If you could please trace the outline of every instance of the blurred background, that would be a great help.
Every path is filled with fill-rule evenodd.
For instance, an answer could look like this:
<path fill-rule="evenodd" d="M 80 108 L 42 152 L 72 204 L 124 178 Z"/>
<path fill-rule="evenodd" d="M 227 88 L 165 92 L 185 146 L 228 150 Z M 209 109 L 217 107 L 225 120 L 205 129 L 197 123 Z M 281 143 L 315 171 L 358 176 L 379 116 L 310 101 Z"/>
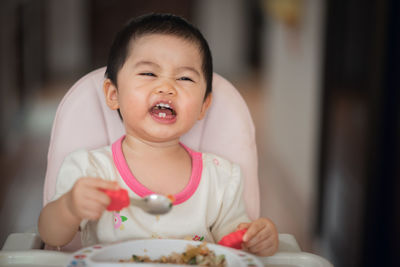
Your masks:
<path fill-rule="evenodd" d="M 294 234 L 303 251 L 319 254 L 328 259 L 336 266 L 396 266 L 400 249 L 400 144 L 400 101 L 400 3 L 396 0 L 147 0 L 3 0 L 0 10 L 0 164 L 1 170 L 0 204 L 1 246 L 10 232 L 22 232 L 35 226 L 42 204 L 42 192 L 51 127 L 58 103 L 69 88 L 83 75 L 105 65 L 109 47 L 117 30 L 132 17 L 151 12 L 168 12 L 183 16 L 200 28 L 209 42 L 213 54 L 215 70 L 233 83 L 249 105 L 257 130 L 261 200 L 261 215 L 272 219 L 276 224 L 279 232 Z"/>

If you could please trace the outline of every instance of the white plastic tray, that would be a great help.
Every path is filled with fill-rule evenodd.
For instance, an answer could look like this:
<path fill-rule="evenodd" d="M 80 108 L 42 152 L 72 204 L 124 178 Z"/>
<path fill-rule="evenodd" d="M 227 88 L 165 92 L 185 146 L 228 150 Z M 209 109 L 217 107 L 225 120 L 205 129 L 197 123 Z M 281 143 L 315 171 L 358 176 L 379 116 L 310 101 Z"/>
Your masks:
<path fill-rule="evenodd" d="M 62 252 L 38 250 L 30 250 L 28 251 L 0 251 L 0 266 L 9 267 L 40 267 L 38 266 L 47 267 L 64 267 L 68 264 L 68 260 L 71 254 Z M 297 252 L 293 253 L 287 252 L 280 252 L 270 257 L 261 257 L 259 258 L 266 267 L 333 267 L 333 265 L 323 258 L 313 254 L 302 252 Z"/>
<path fill-rule="evenodd" d="M 63 252 L 34 249 L 41 247 L 34 244 L 38 243 L 38 234 L 24 233 L 22 234 L 11 234 L 0 252 L 0 266 L 9 267 L 64 267 L 68 264 L 70 255 L 72 254 Z M 279 250 L 274 256 L 268 257 L 258 257 L 266 267 L 332 267 L 333 265 L 323 258 L 314 254 L 302 252 L 294 236 L 289 234 L 279 234 Z"/>
<path fill-rule="evenodd" d="M 54 251 L 38 250 L 34 250 L 18 251 L 0 251 L 0 266 L 9 267 L 7 266 L 18 267 L 40 267 L 38 266 L 47 267 L 55 267 L 66 266 L 66 264 L 70 255 L 69 253 Z"/>

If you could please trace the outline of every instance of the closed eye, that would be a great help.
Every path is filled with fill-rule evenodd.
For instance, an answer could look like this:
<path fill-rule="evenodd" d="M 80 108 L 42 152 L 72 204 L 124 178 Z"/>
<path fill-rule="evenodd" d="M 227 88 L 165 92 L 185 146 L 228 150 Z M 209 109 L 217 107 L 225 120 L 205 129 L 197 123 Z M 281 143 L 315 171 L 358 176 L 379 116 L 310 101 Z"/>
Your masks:
<path fill-rule="evenodd" d="M 185 76 L 180 78 L 177 80 L 188 81 L 194 82 L 191 78 L 187 77 L 186 77 Z"/>
<path fill-rule="evenodd" d="M 142 72 L 144 73 L 139 73 L 139 75 L 144 76 L 156 77 L 157 76 L 153 73 L 149 72 Z"/>

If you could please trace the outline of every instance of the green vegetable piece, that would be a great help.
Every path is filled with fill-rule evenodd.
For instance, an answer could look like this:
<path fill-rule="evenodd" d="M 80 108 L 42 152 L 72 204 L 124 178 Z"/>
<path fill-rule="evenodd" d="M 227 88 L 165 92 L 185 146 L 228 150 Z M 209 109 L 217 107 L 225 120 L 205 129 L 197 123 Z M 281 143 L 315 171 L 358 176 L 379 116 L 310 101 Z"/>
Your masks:
<path fill-rule="evenodd" d="M 194 257 L 192 258 L 188 261 L 189 266 L 190 265 L 196 265 L 197 264 L 196 259 L 196 257 Z"/>

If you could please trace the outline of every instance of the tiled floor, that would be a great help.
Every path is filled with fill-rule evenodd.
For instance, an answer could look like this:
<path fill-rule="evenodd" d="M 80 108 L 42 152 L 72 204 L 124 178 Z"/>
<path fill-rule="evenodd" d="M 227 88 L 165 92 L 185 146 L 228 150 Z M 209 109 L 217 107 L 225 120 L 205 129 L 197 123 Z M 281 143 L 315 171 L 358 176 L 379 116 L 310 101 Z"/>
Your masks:
<path fill-rule="evenodd" d="M 1 232 L 0 237 L 0 246 L 2 246 L 8 234 L 14 232 L 21 232 L 35 228 L 42 203 L 42 189 L 46 165 L 46 157 L 52 121 L 58 103 L 69 85 L 58 85 L 49 87 L 45 92 L 52 92 L 37 97 L 25 114 L 23 122 L 16 130 L 10 142 L 10 153 L 0 159 L 0 165 L 3 176 L 1 180 L 0 199 Z M 259 158 L 260 164 L 259 170 L 261 198 L 261 216 L 270 217 L 277 225 L 279 232 L 294 233 L 303 250 L 310 250 L 309 242 L 297 220 L 302 215 L 292 209 L 298 200 L 290 196 L 282 178 L 283 173 L 274 164 L 273 157 L 268 152 L 268 145 L 265 137 L 266 123 L 266 90 L 263 90 L 260 81 L 257 77 L 249 77 L 234 83 L 241 93 L 248 104 L 256 126 Z"/>

